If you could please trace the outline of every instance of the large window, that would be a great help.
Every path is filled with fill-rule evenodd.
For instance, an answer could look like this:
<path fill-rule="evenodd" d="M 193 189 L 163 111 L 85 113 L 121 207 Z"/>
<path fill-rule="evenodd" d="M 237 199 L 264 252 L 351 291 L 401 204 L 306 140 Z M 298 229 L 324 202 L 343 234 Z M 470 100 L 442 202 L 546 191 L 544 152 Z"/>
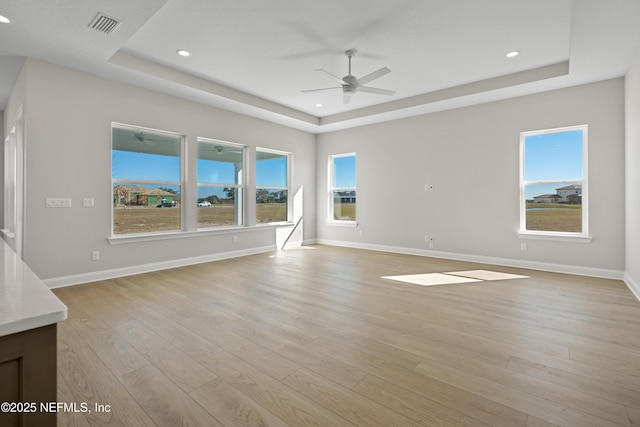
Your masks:
<path fill-rule="evenodd" d="M 290 154 L 276 151 L 258 148 L 256 151 L 256 223 L 263 223 L 284 222 L 288 220 L 289 194 L 289 181 L 290 183 L 289 172 Z"/>
<path fill-rule="evenodd" d="M 203 228 L 219 226 L 225 226 L 242 225 L 244 212 L 243 206 L 244 166 L 245 148 L 241 145 L 213 140 L 201 139 L 198 142 L 197 178 L 198 184 L 198 227 Z"/>
<path fill-rule="evenodd" d="M 182 184 L 182 165 L 183 136 L 172 133 L 140 128 L 115 123 L 112 127 L 112 193 L 113 209 L 112 234 L 117 235 L 136 233 L 148 233 L 181 230 L 182 226 L 180 205 Z"/>
<path fill-rule="evenodd" d="M 356 156 L 354 152 L 349 154 L 335 155 L 329 156 L 329 174 L 330 178 L 329 211 L 329 221 L 350 221 L 352 222 L 356 220 Z"/>
<path fill-rule="evenodd" d="M 521 133 L 521 233 L 546 235 L 588 236 L 587 159 L 587 125 L 555 129 Z"/>

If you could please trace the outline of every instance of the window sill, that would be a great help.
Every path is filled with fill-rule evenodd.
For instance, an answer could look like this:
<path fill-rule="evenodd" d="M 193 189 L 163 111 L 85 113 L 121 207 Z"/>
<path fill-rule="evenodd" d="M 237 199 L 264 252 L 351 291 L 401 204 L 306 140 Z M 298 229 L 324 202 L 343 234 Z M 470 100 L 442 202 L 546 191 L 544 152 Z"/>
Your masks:
<path fill-rule="evenodd" d="M 333 221 L 329 221 L 328 220 L 327 225 L 331 226 L 348 227 L 354 227 L 354 228 L 358 226 L 358 222 L 356 221 L 339 221 L 335 220 Z"/>
<path fill-rule="evenodd" d="M 264 226 L 258 227 L 248 227 L 244 226 L 217 228 L 211 228 L 199 229 L 196 231 L 177 231 L 158 233 L 136 234 L 113 236 L 107 239 L 109 244 L 113 245 L 144 242 L 197 237 L 212 235 L 218 235 L 240 233 L 255 231 L 259 228 L 268 228 L 271 224 L 265 224 Z"/>
<path fill-rule="evenodd" d="M 281 222 L 261 223 L 256 224 L 255 228 L 270 227 L 284 227 L 296 225 L 292 222 L 287 221 L 283 221 Z"/>
<path fill-rule="evenodd" d="M 11 240 L 15 239 L 15 233 L 7 229 L 1 229 L 0 232 L 1 235 L 8 239 L 12 239 Z"/>
<path fill-rule="evenodd" d="M 593 237 L 591 236 L 580 235 L 564 233 L 549 233 L 526 231 L 519 231 L 517 234 L 520 239 L 544 240 L 551 241 L 557 241 L 575 243 L 582 243 L 586 244 L 591 243 Z"/>

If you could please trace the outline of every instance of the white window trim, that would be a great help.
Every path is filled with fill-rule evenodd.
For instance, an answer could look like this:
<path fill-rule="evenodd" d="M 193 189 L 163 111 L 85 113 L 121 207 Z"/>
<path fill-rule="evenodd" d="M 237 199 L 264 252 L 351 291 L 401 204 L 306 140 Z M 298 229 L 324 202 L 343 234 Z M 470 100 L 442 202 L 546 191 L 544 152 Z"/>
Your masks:
<path fill-rule="evenodd" d="M 328 202 L 327 223 L 330 225 L 337 226 L 358 227 L 357 216 L 356 212 L 356 219 L 352 220 L 338 220 L 334 219 L 334 204 L 333 191 L 356 191 L 356 199 L 357 197 L 357 172 L 356 175 L 356 187 L 333 187 L 334 165 L 334 159 L 344 157 L 355 156 L 357 161 L 357 156 L 355 152 L 341 154 L 329 155 L 328 160 Z M 357 201 L 356 203 L 356 210 L 357 208 Z"/>
<path fill-rule="evenodd" d="M 16 111 L 14 125 L 5 140 L 3 148 L 4 152 L 4 188 L 3 192 L 4 204 L 4 222 L 0 231 L 0 238 L 4 237 L 11 248 L 22 258 L 23 252 L 23 220 L 25 209 L 24 205 L 26 189 L 25 184 L 25 174 L 26 170 L 25 159 L 25 150 L 26 142 L 24 134 L 23 106 L 21 104 Z"/>
<path fill-rule="evenodd" d="M 287 190 L 287 209 L 285 221 L 279 221 L 267 223 L 260 223 L 255 225 L 258 227 L 262 227 L 272 225 L 289 225 L 293 223 L 293 209 L 291 185 L 292 179 L 292 170 L 293 154 L 289 152 L 261 147 L 256 147 L 256 152 L 265 152 L 285 156 L 287 161 L 286 180 L 287 186 L 285 187 L 263 186 L 255 185 L 256 193 L 258 189 L 279 190 Z M 257 210 L 257 204 L 255 198 L 253 201 Z M 256 167 L 253 173 L 257 175 L 257 166 Z M 257 165 L 257 158 L 255 164 Z M 254 220 L 257 222 L 257 218 Z"/>
<path fill-rule="evenodd" d="M 145 233 L 118 235 L 110 237 L 107 240 L 110 245 L 145 242 L 152 241 L 158 241 L 172 239 L 177 239 L 201 236 L 210 235 L 216 235 L 233 234 L 247 232 L 255 229 L 256 227 L 240 226 L 226 226 L 205 228 L 189 231 L 172 231 L 149 233 Z"/>
<path fill-rule="evenodd" d="M 245 145 L 228 141 L 203 137 L 198 137 L 196 140 L 196 164 L 199 159 L 197 152 L 197 143 L 202 142 L 236 147 L 242 149 L 242 158 L 243 164 L 240 179 L 240 184 L 219 184 L 201 183 L 196 180 L 196 195 L 195 200 L 198 199 L 197 193 L 199 187 L 228 188 L 233 188 L 240 189 L 242 197 L 238 199 L 239 209 L 241 210 L 240 217 L 241 223 L 236 225 L 226 225 L 206 227 L 197 227 L 197 232 L 207 232 L 219 230 L 234 229 L 242 227 L 246 227 L 247 221 L 247 183 L 248 147 Z"/>
<path fill-rule="evenodd" d="M 558 241 L 578 243 L 590 243 L 592 238 L 589 234 L 589 217 L 588 154 L 588 124 L 524 132 L 520 132 L 520 161 L 519 165 L 520 173 L 520 227 L 517 233 L 518 237 L 522 239 L 529 239 Z M 582 149 L 582 179 L 577 180 L 582 182 L 582 232 L 565 232 L 526 230 L 526 196 L 525 191 L 526 185 L 542 183 L 572 183 L 577 181 L 575 180 L 524 181 L 524 147 L 526 137 L 530 136 L 553 133 L 573 131 L 574 130 L 582 130 L 583 134 Z"/>
<path fill-rule="evenodd" d="M 184 198 L 186 189 L 186 157 L 187 153 L 186 149 L 187 141 L 186 136 L 178 133 L 116 122 L 111 122 L 112 133 L 114 127 L 132 130 L 137 130 L 170 135 L 175 136 L 180 138 L 180 182 L 157 180 L 113 179 L 113 164 L 111 164 L 110 171 L 111 178 L 110 219 L 110 236 L 108 241 L 129 238 L 167 236 L 167 235 L 184 233 L 186 229 Z M 158 231 L 147 233 L 136 233 L 114 234 L 114 210 L 112 205 L 114 198 L 114 193 L 113 191 L 115 183 L 130 183 L 159 185 L 176 186 L 180 188 L 181 197 L 180 210 L 180 228 L 176 230 Z M 113 150 L 113 138 L 111 135 L 111 153 Z M 110 162 L 112 162 L 113 155 L 111 158 Z"/>

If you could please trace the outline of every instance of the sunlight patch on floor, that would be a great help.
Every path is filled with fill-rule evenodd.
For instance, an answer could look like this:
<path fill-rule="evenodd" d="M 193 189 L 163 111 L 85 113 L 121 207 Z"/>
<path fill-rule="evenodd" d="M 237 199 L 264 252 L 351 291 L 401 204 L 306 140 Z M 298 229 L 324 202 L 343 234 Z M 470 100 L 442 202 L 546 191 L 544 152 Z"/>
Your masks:
<path fill-rule="evenodd" d="M 453 275 L 477 279 L 490 281 L 497 280 L 503 280 L 525 278 L 529 278 L 529 276 L 518 275 L 493 271 L 485 270 L 471 270 L 467 271 L 447 272 L 443 274 Z"/>
<path fill-rule="evenodd" d="M 387 279 L 425 286 L 445 285 L 446 284 L 465 283 L 478 282 L 482 280 L 438 273 L 429 273 L 427 274 L 419 274 L 395 276 L 384 276 L 383 279 Z"/>
<path fill-rule="evenodd" d="M 524 278 L 529 278 L 529 276 L 518 275 L 493 271 L 483 270 L 469 270 L 467 271 L 436 273 L 416 274 L 393 276 L 382 276 L 383 279 L 398 281 L 424 286 L 431 286 L 451 284 L 466 283 Z"/>

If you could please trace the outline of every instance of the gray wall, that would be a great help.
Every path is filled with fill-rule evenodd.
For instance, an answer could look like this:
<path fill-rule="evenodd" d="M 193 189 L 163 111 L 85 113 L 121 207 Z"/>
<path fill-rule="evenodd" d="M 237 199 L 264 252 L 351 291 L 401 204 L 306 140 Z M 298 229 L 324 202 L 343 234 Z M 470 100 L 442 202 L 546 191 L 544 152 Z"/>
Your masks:
<path fill-rule="evenodd" d="M 89 279 L 94 272 L 119 270 L 151 264 L 159 268 L 176 259 L 204 259 L 214 254 L 241 253 L 275 246 L 276 232 L 272 227 L 254 227 L 247 231 L 235 234 L 239 240 L 234 244 L 231 234 L 207 234 L 170 240 L 117 244 L 109 244 L 111 201 L 111 121 L 170 131 L 185 135 L 191 144 L 200 136 L 247 144 L 254 151 L 256 146 L 293 152 L 294 162 L 292 189 L 294 193 L 304 188 L 304 239 L 315 239 L 315 136 L 310 134 L 245 116 L 217 109 L 35 60 L 28 59 L 23 73 L 26 77 L 27 93 L 24 103 L 27 150 L 27 182 L 24 260 L 42 279 L 82 276 Z M 45 208 L 46 197 L 72 198 L 73 208 Z M 95 198 L 95 208 L 82 208 L 82 198 Z M 196 198 L 184 199 L 185 208 L 195 212 Z M 91 251 L 100 251 L 100 261 L 92 261 Z M 192 158 L 190 168 L 196 165 Z"/>
<path fill-rule="evenodd" d="M 621 277 L 624 268 L 624 80 L 616 79 L 598 83 L 346 130 L 318 136 L 317 156 L 318 240 L 322 242 L 403 252 L 486 260 L 545 268 L 555 265 L 576 267 L 573 271 Z M 519 239 L 519 132 L 581 124 L 589 124 L 590 233 L 593 237 L 591 244 Z M 358 229 L 327 225 L 327 155 L 353 151 L 357 153 L 357 207 Z M 434 235 L 434 251 L 427 251 L 424 235 Z M 434 192 L 424 192 L 425 184 L 434 185 Z M 528 251 L 521 251 L 521 243 L 527 243 Z"/>
<path fill-rule="evenodd" d="M 626 116 L 626 150 L 625 154 L 626 164 L 626 223 L 625 247 L 626 269 L 626 280 L 640 300 L 640 53 L 638 53 L 633 64 L 628 73 L 625 80 L 626 86 L 626 106 L 625 110 Z"/>
<path fill-rule="evenodd" d="M 275 245 L 276 233 L 272 228 L 251 228 L 232 244 L 230 234 L 201 235 L 164 242 L 142 242 L 113 245 L 107 241 L 110 228 L 110 125 L 113 121 L 183 133 L 191 140 L 201 136 L 294 152 L 293 191 L 304 189 L 304 240 L 430 255 L 511 263 L 534 267 L 576 267 L 578 272 L 611 275 L 625 270 L 625 80 L 619 79 L 336 132 L 318 136 L 30 59 L 19 77 L 4 115 L 5 130 L 14 117 L 12 111 L 24 103 L 27 141 L 27 190 L 25 236 L 25 260 L 44 280 L 132 269 L 139 265 L 161 266 L 176 260 L 238 253 Z M 590 244 L 518 239 L 518 162 L 519 132 L 588 123 L 589 127 L 590 195 L 590 229 L 593 240 Z M 640 210 L 638 173 L 633 167 L 640 159 L 640 126 L 637 119 L 640 108 L 640 58 L 627 76 L 626 269 L 629 277 L 638 284 L 639 268 L 630 261 L 640 257 L 638 215 Z M 358 228 L 327 225 L 327 155 L 354 151 L 358 154 Z M 74 201 L 71 209 L 45 209 L 45 197 L 69 197 Z M 94 197 L 96 208 L 81 208 L 83 197 Z M 428 250 L 423 236 L 435 235 L 434 250 Z M 101 251 L 101 261 L 90 261 L 93 250 Z M 435 186 L 434 192 L 424 192 L 425 183 Z M 528 245 L 528 251 L 520 251 L 521 242 Z"/>

